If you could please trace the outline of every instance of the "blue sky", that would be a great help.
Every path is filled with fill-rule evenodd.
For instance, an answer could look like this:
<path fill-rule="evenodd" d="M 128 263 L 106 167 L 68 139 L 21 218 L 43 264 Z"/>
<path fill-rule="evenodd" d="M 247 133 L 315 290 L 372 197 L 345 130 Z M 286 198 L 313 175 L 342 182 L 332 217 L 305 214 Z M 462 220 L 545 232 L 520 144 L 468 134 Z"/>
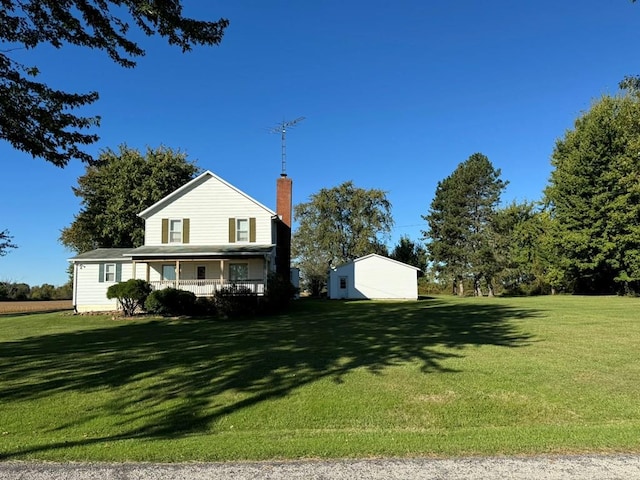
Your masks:
<path fill-rule="evenodd" d="M 351 180 L 359 187 L 383 189 L 392 203 L 395 226 L 390 245 L 405 234 L 418 241 L 438 181 L 446 177 L 475 151 L 487 155 L 509 183 L 502 200 L 539 200 L 551 172 L 550 157 L 555 143 L 597 97 L 617 92 L 617 83 L 626 75 L 640 73 L 640 61 L 635 48 L 640 42 L 640 7 L 627 0 L 540 0 L 532 3 L 509 0 L 349 0 L 294 1 L 290 0 L 224 0 L 213 2 L 184 0 L 185 14 L 202 19 L 228 18 L 231 24 L 220 47 L 197 48 L 186 55 L 159 38 L 138 37 L 147 54 L 134 69 L 120 69 L 104 53 L 69 47 L 58 50 L 46 47 L 12 53 L 14 59 L 40 67 L 41 78 L 57 88 L 81 92 L 98 90 L 101 100 L 77 113 L 101 116 L 100 141 L 87 149 L 91 154 L 123 144 L 142 150 L 163 145 L 184 151 L 204 169 L 209 169 L 271 208 L 275 208 L 275 182 L 281 167 L 280 137 L 267 132 L 281 121 L 307 117 L 287 135 L 287 172 L 294 182 L 294 204 L 303 202 L 320 189 Z M 0 230 L 8 228 L 19 248 L 0 258 L 0 281 L 64 284 L 69 253 L 58 242 L 60 230 L 71 223 L 81 204 L 71 191 L 85 167 L 77 161 L 62 169 L 16 151 L 0 139 L 0 162 L 4 203 L 0 216 Z"/>

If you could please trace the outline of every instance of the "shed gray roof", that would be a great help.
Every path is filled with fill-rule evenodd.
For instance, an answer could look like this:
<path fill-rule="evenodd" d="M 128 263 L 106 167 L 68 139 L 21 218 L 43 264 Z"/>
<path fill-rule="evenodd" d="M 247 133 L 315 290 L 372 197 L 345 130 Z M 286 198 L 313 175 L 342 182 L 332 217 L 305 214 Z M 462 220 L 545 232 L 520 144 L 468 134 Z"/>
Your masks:
<path fill-rule="evenodd" d="M 420 268 L 384 256 L 377 254 L 373 253 L 355 259 L 349 262 L 344 263 L 333 268 L 334 271 L 338 269 L 357 262 L 365 261 L 371 258 L 378 258 L 389 262 L 401 266 L 416 270 L 416 271 L 420 271 Z"/>
<path fill-rule="evenodd" d="M 123 257 L 134 250 L 133 248 L 99 248 L 94 250 L 83 253 L 69 259 L 71 261 L 115 261 L 119 260 L 122 261 L 128 259 Z"/>

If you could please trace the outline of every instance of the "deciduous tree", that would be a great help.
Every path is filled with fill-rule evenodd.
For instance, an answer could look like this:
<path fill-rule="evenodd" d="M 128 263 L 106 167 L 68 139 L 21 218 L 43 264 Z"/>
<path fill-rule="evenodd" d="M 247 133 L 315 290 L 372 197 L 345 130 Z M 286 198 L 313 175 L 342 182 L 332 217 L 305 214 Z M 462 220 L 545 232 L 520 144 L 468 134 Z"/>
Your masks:
<path fill-rule="evenodd" d="M 498 268 L 496 276 L 505 292 L 513 294 L 529 294 L 552 293 L 564 286 L 563 277 L 559 273 L 558 258 L 551 240 L 554 236 L 554 224 L 548 212 L 533 202 L 512 203 L 498 210 L 493 220 L 493 236 L 496 247 L 495 260 Z"/>
<path fill-rule="evenodd" d="M 59 49 L 67 44 L 103 51 L 119 65 L 130 68 L 136 65 L 135 58 L 144 55 L 144 51 L 130 36 L 130 26 L 134 25 L 148 36 L 157 34 L 167 39 L 169 44 L 178 46 L 184 53 L 196 45 L 218 45 L 221 41 L 229 20 L 201 21 L 183 16 L 181 0 L 0 0 L 0 40 L 5 45 L 0 52 L 0 138 L 6 140 L 15 148 L 44 159 L 58 166 L 64 166 L 73 158 L 88 162 L 93 158 L 80 148 L 96 141 L 99 136 L 84 131 L 99 124 L 100 118 L 79 116 L 72 113 L 75 109 L 95 102 L 98 98 L 98 92 L 74 93 L 58 90 L 36 80 L 39 73 L 37 66 L 24 65 L 9 57 L 19 49 L 32 49 L 45 43 Z"/>
<path fill-rule="evenodd" d="M 9 231 L 5 229 L 6 230 L 0 231 L 0 256 L 6 255 L 8 249 L 17 248 L 17 246 L 11 242 L 13 238 L 9 233 Z"/>
<path fill-rule="evenodd" d="M 356 187 L 353 182 L 349 181 L 336 187 L 323 189 L 311 196 L 309 202 L 296 205 L 294 209 L 295 219 L 299 222 L 299 226 L 293 236 L 292 253 L 309 287 L 309 283 L 314 293 L 318 293 L 326 281 L 327 273 L 330 268 L 370 253 L 386 253 L 385 241 L 390 233 L 393 222 L 390 203 L 384 191 L 376 189 L 365 189 Z"/>
<path fill-rule="evenodd" d="M 81 198 L 81 209 L 70 226 L 62 229 L 60 240 L 63 245 L 77 253 L 81 253 L 100 247 L 136 247 L 142 245 L 144 240 L 144 222 L 137 214 L 150 206 L 189 181 L 199 172 L 199 168 L 187 159 L 186 154 L 163 147 L 154 149 L 148 148 L 144 156 L 137 150 L 121 145 L 118 151 L 106 150 L 101 153 L 96 163 L 87 166 L 85 174 L 78 179 L 78 186 L 73 189 L 75 195 Z"/>

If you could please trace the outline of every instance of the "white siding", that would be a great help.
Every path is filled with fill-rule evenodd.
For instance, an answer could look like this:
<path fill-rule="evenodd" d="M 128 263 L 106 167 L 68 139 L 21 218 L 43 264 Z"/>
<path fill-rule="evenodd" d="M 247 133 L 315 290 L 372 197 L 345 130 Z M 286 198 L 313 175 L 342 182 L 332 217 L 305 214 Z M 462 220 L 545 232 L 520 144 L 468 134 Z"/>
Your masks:
<path fill-rule="evenodd" d="M 381 257 L 374 256 L 360 261 L 354 262 L 355 272 L 355 294 L 360 295 L 365 298 L 378 299 L 417 299 L 417 271 L 410 267 L 393 262 Z M 352 298 L 362 298 L 357 295 Z"/>
<path fill-rule="evenodd" d="M 273 239 L 271 213 L 263 207 L 214 177 L 208 177 L 202 182 L 187 190 L 175 198 L 168 204 L 148 217 L 146 221 L 145 232 L 145 246 L 162 246 L 162 218 L 180 219 L 185 218 L 190 219 L 190 245 L 223 245 L 229 243 L 229 218 L 256 218 L 256 244 L 271 244 Z"/>
<path fill-rule="evenodd" d="M 206 266 L 206 279 L 211 280 L 216 280 L 220 279 L 220 260 L 199 260 L 195 261 L 180 261 L 180 280 L 194 280 L 197 276 L 197 266 Z M 249 280 L 264 280 L 264 268 L 265 264 L 262 258 L 250 258 L 245 259 L 223 259 L 223 278 L 228 281 L 229 275 L 229 263 L 248 263 L 249 267 Z M 162 273 L 162 265 L 176 265 L 173 261 L 150 263 L 150 276 L 149 281 L 160 281 Z M 144 273 L 140 278 L 144 278 Z"/>
<path fill-rule="evenodd" d="M 74 304 L 79 312 L 100 311 L 114 311 L 118 309 L 117 300 L 109 300 L 106 296 L 107 289 L 116 282 L 99 282 L 100 263 L 118 263 L 122 265 L 121 281 L 125 281 L 131 278 L 132 268 L 131 263 L 125 262 L 85 262 L 75 264 L 74 267 L 76 274 L 74 281 Z"/>
<path fill-rule="evenodd" d="M 352 262 L 338 267 L 330 273 L 329 285 L 328 290 L 330 299 L 348 299 L 367 298 L 361 295 L 358 297 L 354 287 L 354 263 Z M 346 289 L 340 289 L 340 277 L 346 277 Z"/>
<path fill-rule="evenodd" d="M 333 269 L 329 277 L 329 296 L 333 299 L 347 298 L 352 299 L 417 299 L 417 271 L 413 267 L 376 255 L 370 255 Z M 346 277 L 347 289 L 339 288 L 340 277 Z"/>

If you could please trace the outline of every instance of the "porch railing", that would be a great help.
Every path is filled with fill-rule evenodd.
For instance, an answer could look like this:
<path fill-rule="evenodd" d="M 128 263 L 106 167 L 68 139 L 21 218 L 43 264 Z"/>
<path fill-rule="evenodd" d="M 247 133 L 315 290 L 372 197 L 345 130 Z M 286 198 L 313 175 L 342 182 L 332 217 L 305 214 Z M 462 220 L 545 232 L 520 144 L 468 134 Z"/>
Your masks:
<path fill-rule="evenodd" d="M 265 284 L 264 280 L 247 280 L 235 281 L 207 279 L 208 280 L 177 280 L 150 281 L 152 289 L 157 290 L 171 287 L 192 292 L 197 296 L 213 296 L 215 292 L 227 287 L 245 288 L 258 295 L 264 295 L 265 288 Z"/>

